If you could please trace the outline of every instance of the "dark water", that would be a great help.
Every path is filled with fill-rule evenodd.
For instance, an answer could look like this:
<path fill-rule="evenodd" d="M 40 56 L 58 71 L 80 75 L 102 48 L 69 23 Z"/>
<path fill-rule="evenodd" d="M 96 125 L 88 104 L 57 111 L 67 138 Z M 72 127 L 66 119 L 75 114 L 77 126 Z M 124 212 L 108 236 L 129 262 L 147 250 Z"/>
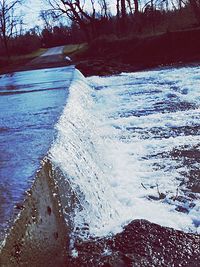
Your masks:
<path fill-rule="evenodd" d="M 68 94 L 68 88 L 73 75 L 74 67 L 66 67 L 62 68 L 49 69 L 21 72 L 0 76 L 0 167 L 0 233 L 8 224 L 8 222 L 12 217 L 14 205 L 23 200 L 25 190 L 28 189 L 40 164 L 40 160 L 46 155 L 56 135 L 54 126 L 58 119 L 66 102 Z"/>

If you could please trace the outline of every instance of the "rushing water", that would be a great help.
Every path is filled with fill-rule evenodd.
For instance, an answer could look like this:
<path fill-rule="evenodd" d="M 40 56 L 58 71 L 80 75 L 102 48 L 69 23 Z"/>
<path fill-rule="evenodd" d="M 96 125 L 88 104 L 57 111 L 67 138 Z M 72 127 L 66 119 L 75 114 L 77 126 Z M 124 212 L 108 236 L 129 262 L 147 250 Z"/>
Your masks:
<path fill-rule="evenodd" d="M 123 74 L 109 77 L 91 77 L 86 80 L 78 71 L 70 88 L 69 100 L 57 125 L 58 137 L 51 149 L 50 156 L 55 165 L 59 166 L 64 174 L 66 181 L 70 183 L 75 193 L 79 203 L 76 208 L 74 218 L 74 233 L 84 237 L 91 236 L 101 236 L 120 231 L 125 224 L 135 219 L 146 219 L 152 222 L 189 232 L 200 233 L 200 207 L 199 166 L 200 124 L 199 120 L 200 102 L 200 67 L 185 67 L 178 69 L 166 69 L 136 73 Z"/>
<path fill-rule="evenodd" d="M 11 215 L 14 204 L 23 199 L 23 193 L 29 186 L 42 158 L 48 153 L 53 165 L 61 170 L 67 185 L 70 185 L 75 195 L 76 202 L 72 213 L 73 225 L 73 236 L 77 235 L 86 238 L 90 236 L 103 236 L 121 231 L 123 226 L 135 219 L 146 219 L 152 222 L 189 232 L 199 233 L 200 229 L 200 199 L 199 167 L 200 124 L 199 120 L 200 102 L 200 67 L 186 67 L 178 69 L 165 69 L 135 73 L 130 73 L 106 77 L 92 77 L 85 79 L 81 73 L 71 68 L 63 68 L 25 72 L 1 77 L 0 84 L 1 123 L 0 146 L 1 165 L 0 176 L 0 204 L 0 221 L 1 225 L 5 224 Z M 64 179 L 58 176 L 54 179 Z"/>
<path fill-rule="evenodd" d="M 21 72 L 10 74 L 0 76 L 0 107 L 1 111 L 0 118 L 0 232 L 7 227 L 8 221 L 12 218 L 14 213 L 13 209 L 15 205 L 24 199 L 24 192 L 29 188 L 37 170 L 40 165 L 40 161 L 47 153 L 55 137 L 56 132 L 54 126 L 60 116 L 67 99 L 69 85 L 73 76 L 74 68 L 67 67 L 65 68 L 49 69 Z"/>

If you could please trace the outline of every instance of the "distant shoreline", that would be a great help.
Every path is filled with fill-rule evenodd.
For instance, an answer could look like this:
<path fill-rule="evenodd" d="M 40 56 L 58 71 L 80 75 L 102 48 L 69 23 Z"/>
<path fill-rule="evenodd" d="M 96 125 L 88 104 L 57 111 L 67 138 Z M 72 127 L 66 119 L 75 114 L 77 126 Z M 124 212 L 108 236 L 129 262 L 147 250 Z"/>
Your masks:
<path fill-rule="evenodd" d="M 200 28 L 196 28 L 195 29 L 183 30 L 185 31 L 168 32 L 157 35 L 144 37 L 136 37 L 116 39 L 116 38 L 107 36 L 98 38 L 85 48 L 81 50 L 76 50 L 69 54 L 72 59 L 72 63 L 86 76 L 91 76 L 95 75 L 104 76 L 116 74 L 123 72 L 133 72 L 157 68 L 164 67 L 182 67 L 186 65 L 200 65 Z M 52 60 L 46 60 L 41 64 L 31 64 L 32 60 L 25 58 L 22 60 L 0 68 L 0 74 L 44 68 L 62 67 L 71 64 L 71 62 L 66 62 L 65 57 L 69 55 L 64 52 L 62 58 Z M 77 45 L 78 47 L 82 45 Z"/>
<path fill-rule="evenodd" d="M 102 76 L 116 74 L 123 72 L 132 72 L 155 68 L 169 66 L 180 67 L 187 64 L 198 65 L 200 62 L 200 28 L 199 28 L 182 31 L 168 32 L 158 35 L 143 37 L 134 37 L 127 39 L 121 39 L 113 40 L 105 37 L 93 41 L 87 50 L 75 57 L 76 66 L 85 76 L 98 75 Z"/>
<path fill-rule="evenodd" d="M 161 68 L 165 67 L 166 68 L 172 68 L 170 67 L 177 68 L 187 66 L 196 66 L 200 65 L 200 55 L 192 59 L 187 59 L 180 61 L 170 63 L 166 64 L 152 62 L 152 64 L 140 65 L 141 64 L 136 65 L 126 64 L 115 61 L 106 62 L 102 59 L 85 59 L 78 61 L 76 60 L 74 63 L 75 67 L 81 71 L 85 77 L 92 76 L 106 76 L 115 75 L 119 74 L 123 72 L 133 72 L 149 70 Z M 20 64 L 9 66 L 5 68 L 0 68 L 0 75 L 7 74 L 15 72 L 24 71 L 36 70 L 46 68 L 54 68 L 67 66 L 70 64 L 65 61 L 52 63 L 46 63 L 38 65 L 31 65 L 28 60 Z"/>
<path fill-rule="evenodd" d="M 77 63 L 76 68 L 80 70 L 86 77 L 93 76 L 105 76 L 116 75 L 125 72 L 133 72 L 146 71 L 155 69 L 166 68 L 178 68 L 186 66 L 199 66 L 200 64 L 200 58 L 196 58 L 196 60 L 191 61 L 187 61 L 175 62 L 167 64 L 155 64 L 143 66 L 138 65 L 138 66 L 134 65 L 122 64 L 118 64 L 117 62 L 107 63 L 103 63 L 103 68 L 102 65 L 102 61 L 100 60 L 87 60 Z"/>

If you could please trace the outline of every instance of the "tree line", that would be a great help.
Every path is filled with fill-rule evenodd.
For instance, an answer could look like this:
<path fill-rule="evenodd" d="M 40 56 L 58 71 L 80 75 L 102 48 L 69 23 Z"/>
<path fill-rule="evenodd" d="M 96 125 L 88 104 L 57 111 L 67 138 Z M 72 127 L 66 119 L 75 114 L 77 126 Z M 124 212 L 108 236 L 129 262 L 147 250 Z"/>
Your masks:
<path fill-rule="evenodd" d="M 105 0 L 43 0 L 46 6 L 45 10 L 40 12 L 40 16 L 43 21 L 43 28 L 37 26 L 27 31 L 24 30 L 23 17 L 19 15 L 18 8 L 24 4 L 27 0 L 0 0 L 0 47 L 2 52 L 8 56 L 13 53 L 27 53 L 32 51 L 41 46 L 52 46 L 70 43 L 89 42 L 100 36 L 114 35 L 118 37 L 123 37 L 129 34 L 134 34 L 138 35 L 146 33 L 156 34 L 156 31 L 170 30 L 170 22 L 176 28 L 176 24 L 183 28 L 185 22 L 185 27 L 189 24 L 186 20 L 190 22 L 190 27 L 200 25 L 200 0 L 147 0 L 143 1 L 135 0 L 113 0 L 111 6 L 111 1 Z"/>
<path fill-rule="evenodd" d="M 159 23 L 159 18 L 166 16 L 166 13 L 177 13 L 187 9 L 188 12 L 192 12 L 195 17 L 197 24 L 200 24 L 200 0 L 148 0 L 144 1 L 134 0 L 112 0 L 116 7 L 115 16 L 111 10 L 110 1 L 104 0 L 90 0 L 86 1 L 76 0 L 47 0 L 50 8 L 47 12 L 53 16 L 56 17 L 64 16 L 69 19 L 74 23 L 76 23 L 85 34 L 88 41 L 92 40 L 101 34 L 113 32 L 119 35 L 126 35 L 127 32 L 134 31 L 135 33 L 140 32 L 144 24 L 146 25 Z"/>

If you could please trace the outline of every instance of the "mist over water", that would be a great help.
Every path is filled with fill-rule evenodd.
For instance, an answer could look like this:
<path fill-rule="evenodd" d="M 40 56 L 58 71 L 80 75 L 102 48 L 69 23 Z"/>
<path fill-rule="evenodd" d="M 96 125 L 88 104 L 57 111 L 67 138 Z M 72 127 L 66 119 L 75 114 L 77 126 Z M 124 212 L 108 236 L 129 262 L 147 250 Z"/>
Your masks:
<path fill-rule="evenodd" d="M 80 73 L 76 72 L 70 91 L 68 102 L 57 125 L 58 137 L 50 151 L 50 156 L 53 163 L 61 169 L 67 182 L 69 182 L 78 200 L 74 215 L 74 234 L 84 237 L 93 236 L 101 236 L 121 231 L 123 226 L 134 219 L 145 219 L 158 224 L 189 232 L 199 233 L 200 218 L 199 217 L 200 205 L 199 199 L 200 195 L 198 178 L 199 174 L 199 154 L 200 134 L 199 114 L 200 96 L 199 91 L 200 79 L 198 66 L 178 69 L 167 69 L 136 73 L 124 74 L 108 77 L 91 77 L 86 80 Z"/>

